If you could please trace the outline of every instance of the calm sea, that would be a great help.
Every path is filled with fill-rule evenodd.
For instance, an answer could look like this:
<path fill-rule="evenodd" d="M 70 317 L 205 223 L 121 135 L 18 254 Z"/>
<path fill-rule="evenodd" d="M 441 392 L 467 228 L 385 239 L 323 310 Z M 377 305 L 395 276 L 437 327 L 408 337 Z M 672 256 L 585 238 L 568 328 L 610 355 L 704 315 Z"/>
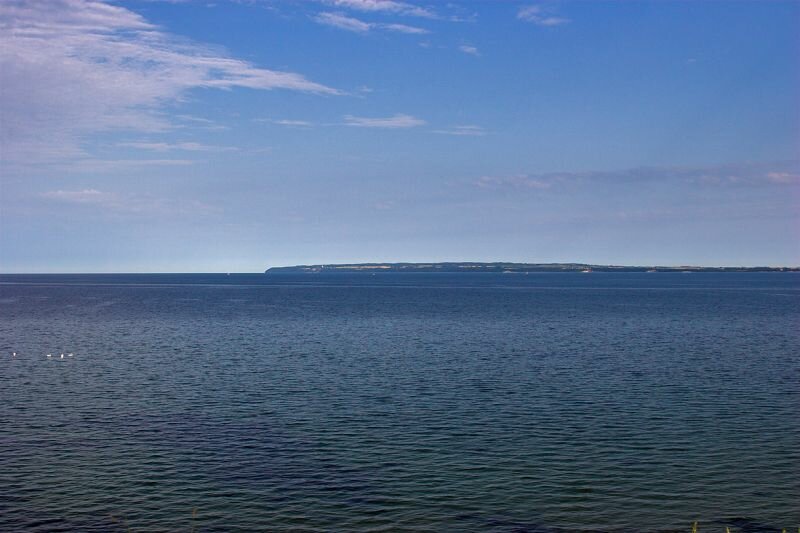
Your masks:
<path fill-rule="evenodd" d="M 705 531 L 780 531 L 800 524 L 800 275 L 785 273 L 733 274 L 383 274 L 371 275 L 0 275 L 0 531 L 495 531 L 499 532 L 686 531 L 695 519 Z"/>

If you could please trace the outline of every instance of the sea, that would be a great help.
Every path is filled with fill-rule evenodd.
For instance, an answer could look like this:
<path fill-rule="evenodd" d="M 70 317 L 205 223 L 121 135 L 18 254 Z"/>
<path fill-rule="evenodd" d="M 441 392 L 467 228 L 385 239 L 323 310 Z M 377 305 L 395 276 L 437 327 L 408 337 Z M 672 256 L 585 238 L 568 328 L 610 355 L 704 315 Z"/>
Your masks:
<path fill-rule="evenodd" d="M 421 532 L 688 532 L 696 520 L 698 533 L 797 531 L 800 517 L 800 273 L 596 273 L 507 274 L 344 273 L 320 274 L 0 275 L 0 532 L 196 531 Z"/>

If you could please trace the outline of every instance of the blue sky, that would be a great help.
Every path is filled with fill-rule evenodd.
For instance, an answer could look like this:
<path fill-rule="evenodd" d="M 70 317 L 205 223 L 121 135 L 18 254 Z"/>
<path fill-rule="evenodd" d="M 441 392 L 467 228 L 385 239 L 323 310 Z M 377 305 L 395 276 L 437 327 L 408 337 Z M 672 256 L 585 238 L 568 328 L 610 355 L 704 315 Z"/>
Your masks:
<path fill-rule="evenodd" d="M 0 269 L 4 272 L 69 272 L 260 271 L 276 265 L 365 261 L 568 261 L 617 264 L 800 265 L 800 62 L 800 2 L 410 2 L 375 0 L 156 2 L 5 2 L 0 7 Z"/>

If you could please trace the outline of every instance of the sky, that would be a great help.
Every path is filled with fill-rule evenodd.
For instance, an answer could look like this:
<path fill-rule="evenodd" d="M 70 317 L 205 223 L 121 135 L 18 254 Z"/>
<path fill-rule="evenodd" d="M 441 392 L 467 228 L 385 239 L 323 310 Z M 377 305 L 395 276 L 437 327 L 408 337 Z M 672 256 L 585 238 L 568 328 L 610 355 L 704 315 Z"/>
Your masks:
<path fill-rule="evenodd" d="M 577 262 L 631 265 L 800 266 L 800 1 L 452 2 L 383 0 L 231 1 L 5 1 L 0 4 L 0 272 L 256 272 L 281 265 L 389 261 L 476 261 Z"/>

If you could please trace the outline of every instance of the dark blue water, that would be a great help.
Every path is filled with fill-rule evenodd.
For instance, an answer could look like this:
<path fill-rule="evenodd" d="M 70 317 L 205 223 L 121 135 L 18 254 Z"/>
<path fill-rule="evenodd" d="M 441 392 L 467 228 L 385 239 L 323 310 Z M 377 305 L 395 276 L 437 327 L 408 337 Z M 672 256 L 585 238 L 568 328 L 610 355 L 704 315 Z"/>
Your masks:
<path fill-rule="evenodd" d="M 686 531 L 695 519 L 704 531 L 774 531 L 800 526 L 800 275 L 783 273 L 741 274 L 382 274 L 370 275 L 0 275 L 0 531 L 289 531 Z"/>

